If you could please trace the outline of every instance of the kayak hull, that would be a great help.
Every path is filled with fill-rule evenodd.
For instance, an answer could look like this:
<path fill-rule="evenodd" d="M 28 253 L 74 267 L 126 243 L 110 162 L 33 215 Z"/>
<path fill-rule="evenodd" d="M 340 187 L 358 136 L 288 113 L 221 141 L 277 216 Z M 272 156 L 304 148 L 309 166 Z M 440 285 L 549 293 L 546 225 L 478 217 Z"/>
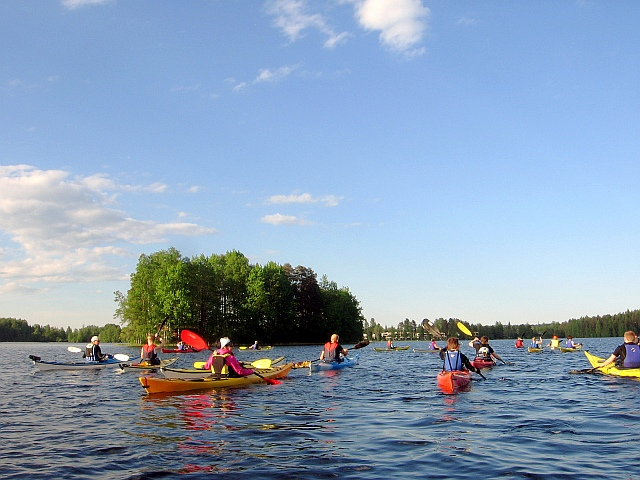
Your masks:
<path fill-rule="evenodd" d="M 471 363 L 473 366 L 479 369 L 488 368 L 490 368 L 496 365 L 495 361 L 476 358 Z"/>
<path fill-rule="evenodd" d="M 615 362 L 611 364 L 597 370 L 599 372 L 608 375 L 624 377 L 640 378 L 640 368 L 619 368 L 615 366 Z M 587 349 L 584 352 L 586 356 L 592 367 L 597 367 L 600 363 L 605 361 L 605 359 L 591 354 Z"/>
<path fill-rule="evenodd" d="M 416 353 L 438 353 L 442 350 L 440 349 L 425 349 L 413 348 L 413 352 Z"/>
<path fill-rule="evenodd" d="M 566 353 L 579 351 L 582 350 L 578 347 L 570 348 L 563 347 L 559 347 L 559 348 L 562 353 Z"/>
<path fill-rule="evenodd" d="M 528 347 L 528 352 L 531 353 L 539 353 L 543 351 L 543 349 L 542 348 Z"/>
<path fill-rule="evenodd" d="M 446 394 L 454 394 L 468 386 L 471 380 L 471 373 L 465 370 L 463 371 L 457 370 L 459 371 L 441 371 L 437 377 L 437 383 L 439 388 Z"/>
<path fill-rule="evenodd" d="M 351 358 L 347 357 L 341 362 L 325 362 L 321 361 L 312 363 L 309 364 L 310 372 L 315 372 L 329 370 L 337 370 L 352 367 L 358 364 L 359 354 L 357 354 Z"/>
<path fill-rule="evenodd" d="M 139 380 L 147 394 L 168 393 L 177 393 L 201 390 L 209 390 L 241 387 L 252 384 L 265 383 L 265 380 L 255 375 L 250 375 L 246 377 L 216 379 L 212 378 L 188 379 L 147 377 L 139 377 Z M 278 379 L 286 377 L 293 366 L 292 362 L 279 367 L 268 369 L 255 369 L 256 372 L 266 379 Z"/>
<path fill-rule="evenodd" d="M 129 364 L 130 363 L 121 363 L 120 366 L 122 370 L 130 370 L 128 369 L 137 370 L 147 370 L 145 371 L 153 370 L 157 370 L 170 365 L 176 362 L 178 358 L 172 358 L 168 359 L 162 359 L 160 365 L 149 365 L 142 362 Z"/>
<path fill-rule="evenodd" d="M 122 362 L 116 359 L 108 359 L 107 361 L 101 362 L 75 362 L 71 363 L 63 362 L 50 362 L 39 360 L 31 360 L 41 372 L 48 371 L 80 370 L 92 370 L 101 369 L 109 367 L 118 367 Z"/>
<path fill-rule="evenodd" d="M 401 350 L 402 351 L 407 350 L 411 347 L 409 346 L 403 346 L 399 347 L 395 347 L 391 349 L 390 348 L 382 347 L 374 347 L 374 351 L 380 352 L 391 351 Z"/>

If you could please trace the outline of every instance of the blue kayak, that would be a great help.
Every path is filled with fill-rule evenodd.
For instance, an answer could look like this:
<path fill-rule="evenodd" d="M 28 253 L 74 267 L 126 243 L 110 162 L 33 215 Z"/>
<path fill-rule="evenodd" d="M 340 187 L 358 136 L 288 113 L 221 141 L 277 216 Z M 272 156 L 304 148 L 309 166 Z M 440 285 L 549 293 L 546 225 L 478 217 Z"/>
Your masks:
<path fill-rule="evenodd" d="M 90 362 L 55 362 L 43 361 L 38 357 L 30 356 L 31 359 L 40 371 L 67 370 L 87 370 L 100 369 L 110 367 L 118 367 L 122 361 L 114 358 L 110 358 L 102 362 L 88 361 Z"/>
<path fill-rule="evenodd" d="M 309 364 L 310 372 L 314 372 L 328 370 L 336 370 L 354 366 L 354 365 L 358 364 L 359 354 L 357 354 L 351 358 L 347 357 L 341 362 L 329 362 L 321 361 Z"/>

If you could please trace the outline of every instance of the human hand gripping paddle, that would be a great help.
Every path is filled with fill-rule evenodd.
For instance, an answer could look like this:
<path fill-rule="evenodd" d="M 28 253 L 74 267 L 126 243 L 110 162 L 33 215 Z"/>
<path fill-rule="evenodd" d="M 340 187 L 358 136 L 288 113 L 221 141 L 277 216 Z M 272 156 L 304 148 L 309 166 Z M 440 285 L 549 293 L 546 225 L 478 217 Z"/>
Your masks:
<path fill-rule="evenodd" d="M 119 361 L 123 361 L 125 362 L 129 360 L 131 358 L 127 355 L 123 354 L 114 354 L 116 355 L 112 355 L 112 357 Z M 67 350 L 73 353 L 81 353 L 84 351 L 78 347 L 74 347 L 70 346 L 71 347 L 67 347 Z"/>
<path fill-rule="evenodd" d="M 202 350 L 209 350 L 214 351 L 215 349 L 210 348 L 205 340 L 193 332 L 188 330 L 181 330 L 181 340 L 186 343 L 197 349 Z M 253 374 L 257 376 L 263 380 L 270 385 L 275 385 L 283 383 L 277 380 L 266 378 L 254 371 Z"/>

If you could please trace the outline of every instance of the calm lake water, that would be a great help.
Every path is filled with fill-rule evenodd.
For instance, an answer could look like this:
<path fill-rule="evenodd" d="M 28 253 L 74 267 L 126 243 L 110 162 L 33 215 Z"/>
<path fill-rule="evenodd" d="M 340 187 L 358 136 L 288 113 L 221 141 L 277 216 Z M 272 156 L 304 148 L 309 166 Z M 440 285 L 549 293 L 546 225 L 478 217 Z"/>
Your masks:
<path fill-rule="evenodd" d="M 79 354 L 68 353 L 66 344 L 0 343 L 2 438 L 0 445 L 0 478 L 79 479 L 216 478 L 303 479 L 307 478 L 376 479 L 406 478 L 465 479 L 512 478 L 640 479 L 637 433 L 640 404 L 640 381 L 586 374 L 568 374 L 569 370 L 590 368 L 584 354 L 550 352 L 530 354 L 524 349 L 515 350 L 513 341 L 493 341 L 494 348 L 510 364 L 483 371 L 488 379 L 475 381 L 469 390 L 452 396 L 441 394 L 434 380 L 441 366 L 438 355 L 408 351 L 375 353 L 371 345 L 360 350 L 360 364 L 352 369 L 309 375 L 308 369 L 295 369 L 281 385 L 256 385 L 237 389 L 155 397 L 146 396 L 134 372 L 120 373 L 118 368 L 93 371 L 40 373 L 27 357 L 31 354 L 58 361 L 79 360 Z M 236 353 L 242 361 L 285 355 L 289 361 L 316 359 L 319 347 L 277 347 L 270 351 Z M 608 356 L 622 339 L 584 339 L 587 349 L 600 356 Z M 138 349 L 102 344 L 104 352 L 137 355 Z M 178 367 L 207 358 L 204 353 L 181 355 Z M 424 348 L 426 342 L 398 342 Z"/>

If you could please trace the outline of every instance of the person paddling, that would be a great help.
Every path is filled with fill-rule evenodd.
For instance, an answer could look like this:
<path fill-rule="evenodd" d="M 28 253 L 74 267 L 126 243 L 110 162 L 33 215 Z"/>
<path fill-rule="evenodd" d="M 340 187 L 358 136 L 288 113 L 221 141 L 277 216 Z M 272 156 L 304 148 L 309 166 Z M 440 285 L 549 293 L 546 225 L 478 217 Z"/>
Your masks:
<path fill-rule="evenodd" d="M 535 337 L 532 337 L 531 343 L 530 346 L 532 348 L 542 348 L 542 340 L 541 337 L 539 342 L 538 342 Z"/>
<path fill-rule="evenodd" d="M 100 346 L 100 340 L 98 336 L 93 336 L 90 341 L 90 343 L 86 345 L 85 350 L 83 357 L 88 362 L 102 362 L 107 360 L 111 357 L 107 354 L 102 354 Z"/>
<path fill-rule="evenodd" d="M 489 344 L 489 340 L 487 336 L 483 336 L 479 339 L 476 337 L 470 344 L 476 351 L 476 359 L 488 360 L 492 361 L 496 359 L 500 360 L 502 363 L 506 363 L 494 350 Z"/>
<path fill-rule="evenodd" d="M 583 344 L 578 343 L 574 343 L 573 340 L 572 336 L 568 335 L 566 341 L 566 348 L 578 348 Z"/>
<path fill-rule="evenodd" d="M 443 370 L 448 371 L 455 371 L 468 370 L 479 374 L 481 370 L 473 366 L 468 358 L 463 353 L 459 351 L 459 339 L 455 337 L 452 337 L 448 339 L 446 348 L 441 349 L 439 355 L 443 362 Z"/>
<path fill-rule="evenodd" d="M 254 370 L 244 368 L 237 360 L 233 353 L 234 344 L 228 337 L 224 337 L 219 340 L 220 348 L 214 351 L 211 356 L 205 367 L 210 368 L 215 375 L 233 377 L 245 377 L 253 374 Z"/>
<path fill-rule="evenodd" d="M 430 341 L 429 349 L 434 350 L 442 350 L 437 344 L 434 338 L 431 338 L 431 343 Z"/>
<path fill-rule="evenodd" d="M 634 331 L 628 331 L 624 333 L 624 343 L 618 346 L 610 356 L 602 363 L 597 365 L 596 368 L 600 368 L 615 362 L 617 367 L 622 368 L 640 368 L 640 347 L 637 343 L 637 337 Z"/>
<path fill-rule="evenodd" d="M 319 359 L 326 362 L 342 362 L 343 359 L 340 355 L 342 354 L 345 358 L 348 354 L 348 349 L 343 348 L 339 343 L 339 335 L 333 333 L 330 338 L 330 342 L 325 343 L 323 350 L 321 351 Z"/>
<path fill-rule="evenodd" d="M 147 343 L 142 346 L 140 354 L 140 363 L 150 365 L 160 365 L 161 361 L 158 355 L 158 351 L 164 344 L 162 337 L 158 339 L 159 341 L 158 345 L 155 344 L 155 338 L 158 338 L 148 333 L 147 338 Z"/>

